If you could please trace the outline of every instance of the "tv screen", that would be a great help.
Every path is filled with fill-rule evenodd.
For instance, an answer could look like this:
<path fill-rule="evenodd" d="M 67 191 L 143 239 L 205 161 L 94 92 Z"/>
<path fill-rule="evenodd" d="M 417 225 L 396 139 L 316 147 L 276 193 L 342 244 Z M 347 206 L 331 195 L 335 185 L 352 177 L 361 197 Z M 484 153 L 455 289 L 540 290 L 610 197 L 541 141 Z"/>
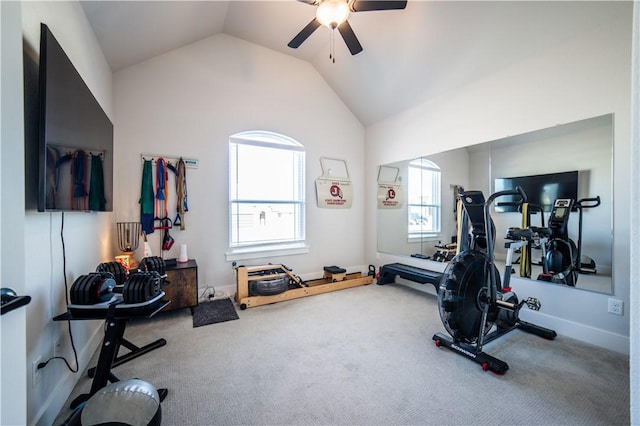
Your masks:
<path fill-rule="evenodd" d="M 551 212 L 555 199 L 566 198 L 576 200 L 578 195 L 578 171 L 565 172 L 527 176 L 500 178 L 495 178 L 495 191 L 515 189 L 518 185 L 526 192 L 529 204 L 540 206 L 544 212 Z M 495 207 L 495 212 L 518 212 L 518 207 L 514 202 L 519 201 L 517 197 L 501 197 Z"/>
<path fill-rule="evenodd" d="M 39 71 L 39 134 L 38 165 L 38 211 L 113 211 L 113 125 L 58 42 L 45 24 L 41 24 Z"/>

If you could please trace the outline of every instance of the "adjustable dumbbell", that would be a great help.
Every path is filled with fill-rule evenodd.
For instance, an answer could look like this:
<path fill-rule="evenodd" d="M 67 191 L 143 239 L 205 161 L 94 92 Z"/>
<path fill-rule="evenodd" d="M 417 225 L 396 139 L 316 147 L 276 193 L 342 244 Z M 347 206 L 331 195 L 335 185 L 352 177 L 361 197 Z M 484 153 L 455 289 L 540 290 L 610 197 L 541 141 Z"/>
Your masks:
<path fill-rule="evenodd" d="M 114 293 L 121 293 L 124 303 L 129 304 L 144 303 L 158 296 L 161 292 L 161 288 L 163 279 L 156 271 L 149 272 L 140 272 L 129 275 L 123 285 L 117 286 L 116 281 L 110 272 L 96 272 L 78 277 L 73 284 L 70 290 L 70 298 L 71 304 L 78 305 L 91 305 L 109 301 L 113 296 Z"/>
<path fill-rule="evenodd" d="M 116 282 L 112 274 L 108 272 L 95 272 L 78 277 L 74 282 L 70 290 L 70 300 L 72 304 L 81 305 L 91 305 L 107 301 L 112 298 L 116 286 Z"/>
<path fill-rule="evenodd" d="M 156 256 L 152 256 L 150 257 L 145 257 L 140 261 L 139 270 L 143 272 L 149 272 L 153 271 L 157 272 L 160 276 L 164 276 L 166 272 L 166 268 L 164 260 L 160 257 Z"/>
<path fill-rule="evenodd" d="M 161 292 L 161 288 L 163 280 L 162 276 L 157 271 L 152 271 L 148 272 L 138 272 L 130 274 L 125 283 L 124 284 L 122 292 L 124 303 L 129 304 L 142 303 L 150 300 L 158 296 Z"/>
<path fill-rule="evenodd" d="M 108 272 L 112 274 L 116 282 L 116 285 L 120 286 L 123 285 L 127 278 L 128 273 L 122 264 L 118 262 L 113 261 L 111 262 L 100 263 L 96 268 L 96 272 Z"/>

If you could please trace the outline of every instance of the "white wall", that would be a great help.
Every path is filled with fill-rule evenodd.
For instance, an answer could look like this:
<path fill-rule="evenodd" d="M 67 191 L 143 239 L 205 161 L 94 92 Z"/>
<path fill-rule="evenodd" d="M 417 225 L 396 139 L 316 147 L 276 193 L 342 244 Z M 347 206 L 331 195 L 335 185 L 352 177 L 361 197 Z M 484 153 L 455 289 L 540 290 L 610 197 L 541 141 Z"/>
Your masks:
<path fill-rule="evenodd" d="M 306 148 L 307 242 L 311 249 L 309 254 L 245 260 L 238 263 L 249 265 L 284 262 L 298 274 L 321 273 L 323 266 L 336 264 L 345 268 L 360 267 L 364 262 L 364 180 L 363 176 L 364 128 L 309 63 L 221 34 L 194 43 L 115 73 L 115 187 L 119 189 L 115 202 L 116 218 L 123 221 L 139 220 L 139 207 L 142 153 L 199 159 L 199 168 L 187 170 L 189 212 L 185 217 L 186 230 L 173 229 L 170 234 L 177 240 L 172 250 L 164 254 L 166 258 L 177 257 L 180 243 L 187 243 L 189 257 L 197 259 L 199 269 L 199 288 L 235 286 L 235 275 L 230 262 L 225 261 L 225 252 L 228 248 L 228 140 L 231 135 L 245 130 L 268 130 L 290 136 Z M 315 201 L 315 179 L 321 175 L 320 156 L 345 159 L 353 182 L 354 196 L 352 209 L 337 210 L 319 209 Z M 155 231 L 150 240 L 153 255 L 160 255 L 160 232 Z M 170 201 L 169 216 L 175 217 L 175 206 Z M 169 184 L 172 188 L 175 180 L 171 175 Z M 136 254 L 139 259 L 142 254 L 142 246 Z"/>
<path fill-rule="evenodd" d="M 640 309 L 636 308 L 640 305 L 640 248 L 637 243 L 640 240 L 640 185 L 632 185 L 630 190 L 631 206 L 631 224 L 630 241 L 635 242 L 631 247 L 631 284 L 631 304 L 634 308 L 631 313 L 631 323 L 630 328 L 631 332 L 630 365 L 630 378 L 631 424 L 640 424 L 640 366 L 637 361 L 640 357 Z M 631 86 L 631 96 L 632 104 L 631 121 L 632 125 L 631 136 L 631 153 L 629 162 L 631 169 L 631 182 L 640 182 L 640 51 L 640 3 L 635 2 L 633 16 L 633 48 Z"/>
<path fill-rule="evenodd" d="M 486 141 L 494 140 L 560 124 L 611 113 L 615 114 L 614 135 L 614 265 L 614 294 L 629 307 L 629 204 L 627 188 L 630 176 L 629 153 L 630 122 L 631 16 L 632 3 L 615 3 L 609 20 L 599 27 L 504 69 L 497 69 L 493 74 L 371 126 L 366 129 L 366 166 L 367 200 L 366 241 L 367 259 L 382 264 L 406 259 L 376 253 L 375 178 L 377 165 Z M 544 309 L 534 320 L 542 325 L 553 327 L 560 333 L 624 352 L 629 350 L 629 308 L 623 317 L 607 314 L 607 296 L 568 288 L 549 288 L 538 282 L 514 280 L 513 285 L 520 295 L 539 297 Z"/>
<path fill-rule="evenodd" d="M 22 80 L 22 43 L 20 19 L 21 9 L 18 2 L 0 2 L 1 57 L 0 86 L 1 97 L 0 156 L 1 161 L 0 190 L 0 287 L 12 288 L 18 295 L 25 295 L 25 267 L 23 234 L 25 227 L 23 209 L 24 201 L 24 179 L 20 179 L 24 155 L 23 99 Z M 27 379 L 26 340 L 26 308 L 20 308 L 2 315 L 0 322 L 0 346 L 2 353 L 0 367 L 0 424 L 7 425 L 26 424 Z"/>
<path fill-rule="evenodd" d="M 27 176 L 27 209 L 25 213 L 25 292 L 33 297 L 26 309 L 27 413 L 27 423 L 51 424 L 82 373 L 102 337 L 102 323 L 98 321 L 75 321 L 71 326 L 80 361 L 80 373 L 71 374 L 60 360 L 51 361 L 43 370 L 39 384 L 32 387 L 31 365 L 39 357 L 43 362 L 54 355 L 55 341 L 62 339 L 62 354 L 73 365 L 74 359 L 65 322 L 52 322 L 54 316 L 66 310 L 62 249 L 60 236 L 62 221 L 62 213 L 37 213 L 29 202 L 33 197 L 30 186 L 33 176 Z M 24 43 L 26 84 L 25 91 L 27 109 L 25 113 L 27 159 L 38 142 L 34 138 L 34 94 L 37 94 L 33 73 L 38 60 L 41 22 L 47 24 L 107 114 L 113 121 L 112 90 L 112 75 L 79 2 L 22 2 L 22 27 Z M 112 213 L 65 213 L 64 218 L 64 237 L 66 248 L 66 270 L 68 287 L 78 277 L 94 270 L 99 263 L 110 259 L 113 254 L 112 241 L 115 227 Z M 27 165 L 27 175 L 35 170 Z"/>

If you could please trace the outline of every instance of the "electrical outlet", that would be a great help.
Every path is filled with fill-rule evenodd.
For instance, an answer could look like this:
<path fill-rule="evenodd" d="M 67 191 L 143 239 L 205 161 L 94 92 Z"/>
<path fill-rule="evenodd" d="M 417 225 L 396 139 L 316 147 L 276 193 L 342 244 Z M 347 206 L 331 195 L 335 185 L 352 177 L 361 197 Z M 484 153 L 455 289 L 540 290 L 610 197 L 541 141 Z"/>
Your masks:
<path fill-rule="evenodd" d="M 41 357 L 38 357 L 33 361 L 32 366 L 32 387 L 35 388 L 38 384 L 39 383 L 41 378 L 41 374 L 43 373 L 43 369 L 38 369 L 38 366 L 41 362 Z"/>
<path fill-rule="evenodd" d="M 608 300 L 608 312 L 613 314 L 622 315 L 623 315 L 623 302 L 624 301 L 616 299 L 610 298 Z"/>

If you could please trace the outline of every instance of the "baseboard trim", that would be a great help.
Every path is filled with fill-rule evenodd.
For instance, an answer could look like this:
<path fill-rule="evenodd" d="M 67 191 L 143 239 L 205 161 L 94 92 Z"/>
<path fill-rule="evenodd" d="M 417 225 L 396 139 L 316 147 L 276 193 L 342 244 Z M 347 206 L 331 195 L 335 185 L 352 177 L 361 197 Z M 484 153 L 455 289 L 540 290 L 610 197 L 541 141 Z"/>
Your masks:
<path fill-rule="evenodd" d="M 36 415 L 33 424 L 54 424 L 56 418 L 61 411 L 76 385 L 82 376 L 101 343 L 104 336 L 103 327 L 97 326 L 91 337 L 83 347 L 78 354 L 78 358 L 79 368 L 77 373 L 72 373 L 67 370 L 66 374 L 58 383 L 49 395 L 49 396 L 42 404 L 41 408 Z"/>
<path fill-rule="evenodd" d="M 630 345 L 630 341 L 629 337 L 575 322 L 535 311 L 523 310 L 521 313 L 524 321 L 530 321 L 541 326 L 553 329 L 560 335 L 575 339 L 586 343 L 591 344 L 623 354 L 629 355 Z"/>

